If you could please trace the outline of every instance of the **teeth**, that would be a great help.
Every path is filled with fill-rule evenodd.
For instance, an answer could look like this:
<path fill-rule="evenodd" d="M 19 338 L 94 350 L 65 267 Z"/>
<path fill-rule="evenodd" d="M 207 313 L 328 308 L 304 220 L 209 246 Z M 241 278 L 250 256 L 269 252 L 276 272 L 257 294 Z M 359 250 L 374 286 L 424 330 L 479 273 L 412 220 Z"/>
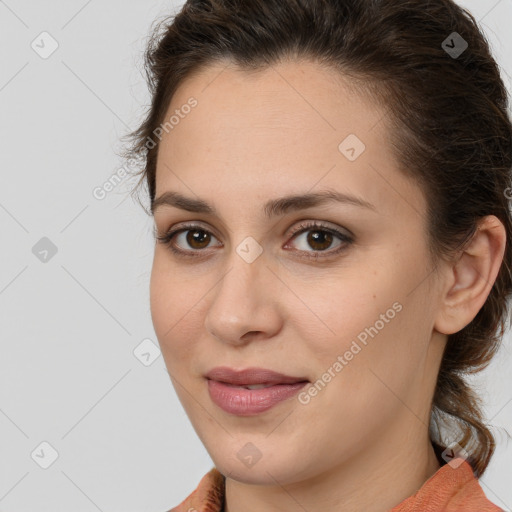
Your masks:
<path fill-rule="evenodd" d="M 271 385 L 273 384 L 260 384 L 256 385 L 252 385 L 242 386 L 246 389 L 254 390 L 255 389 L 260 389 L 273 386 Z"/>

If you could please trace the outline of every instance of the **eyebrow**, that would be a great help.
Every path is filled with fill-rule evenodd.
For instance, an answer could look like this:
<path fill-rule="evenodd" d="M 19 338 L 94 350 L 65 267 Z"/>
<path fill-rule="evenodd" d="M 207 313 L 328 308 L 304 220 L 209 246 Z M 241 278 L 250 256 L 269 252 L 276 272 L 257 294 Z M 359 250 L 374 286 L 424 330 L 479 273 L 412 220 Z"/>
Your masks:
<path fill-rule="evenodd" d="M 320 192 L 286 196 L 279 198 L 270 200 L 263 206 L 263 212 L 268 219 L 294 211 L 320 206 L 332 202 L 338 202 L 357 206 L 377 211 L 374 205 L 361 198 L 349 194 L 328 190 Z M 159 209 L 164 206 L 169 206 L 196 213 L 215 215 L 217 214 L 216 209 L 205 201 L 201 199 L 190 198 L 173 191 L 168 191 L 156 198 L 151 206 L 151 213 L 153 214 Z"/>

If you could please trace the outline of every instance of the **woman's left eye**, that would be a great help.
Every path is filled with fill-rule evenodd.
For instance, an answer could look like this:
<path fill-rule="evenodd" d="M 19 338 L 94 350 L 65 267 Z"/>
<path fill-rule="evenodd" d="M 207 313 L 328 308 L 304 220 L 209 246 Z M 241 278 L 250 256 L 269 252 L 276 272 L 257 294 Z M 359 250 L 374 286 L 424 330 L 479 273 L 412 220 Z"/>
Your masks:
<path fill-rule="evenodd" d="M 324 256 L 319 253 L 326 253 L 326 256 L 331 256 L 345 250 L 353 241 L 352 237 L 332 227 L 325 226 L 316 222 L 300 224 L 291 234 L 291 240 L 299 240 L 299 252 L 311 253 L 305 257 L 312 257 L 316 259 Z M 189 225 L 178 229 L 172 230 L 161 236 L 155 238 L 161 243 L 168 246 L 173 253 L 180 256 L 189 257 L 203 256 L 200 253 L 209 248 L 211 241 L 217 238 L 207 230 L 197 225 Z M 332 247 L 338 238 L 338 244 Z M 184 244 L 188 245 L 189 249 L 183 247 Z M 308 247 L 313 249 L 313 251 L 308 250 Z M 178 244 L 178 240 L 182 245 Z"/>
<path fill-rule="evenodd" d="M 347 247 L 353 240 L 350 236 L 330 227 L 323 226 L 316 223 L 312 225 L 302 225 L 293 235 L 293 240 L 299 240 L 299 245 L 298 249 L 305 252 L 328 252 L 329 255 L 336 254 Z M 313 251 L 309 251 L 307 247 L 315 249 Z M 332 246 L 336 241 L 338 239 L 337 245 Z M 319 256 L 316 253 L 314 257 Z"/>

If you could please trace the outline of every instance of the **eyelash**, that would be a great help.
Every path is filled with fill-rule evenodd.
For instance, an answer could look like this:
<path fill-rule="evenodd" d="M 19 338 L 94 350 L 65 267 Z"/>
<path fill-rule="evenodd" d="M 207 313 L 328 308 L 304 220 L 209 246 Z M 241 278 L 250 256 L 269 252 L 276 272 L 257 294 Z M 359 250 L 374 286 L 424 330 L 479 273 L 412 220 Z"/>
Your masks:
<path fill-rule="evenodd" d="M 336 250 L 314 251 L 310 254 L 303 257 L 316 260 L 320 258 L 335 256 L 347 249 L 347 246 L 353 243 L 353 238 L 346 234 L 334 228 L 323 225 L 314 221 L 300 224 L 291 234 L 292 239 L 305 232 L 310 231 L 319 231 L 329 233 L 339 238 L 342 243 Z M 165 245 L 176 255 L 182 257 L 203 257 L 204 255 L 198 253 L 206 251 L 205 249 L 199 250 L 185 250 L 177 249 L 173 244 L 174 238 L 180 233 L 188 231 L 198 231 L 212 235 L 212 233 L 198 225 L 190 224 L 168 232 L 156 237 L 157 241 Z M 302 251 L 298 251 L 308 253 L 311 251 Z M 327 254 L 327 256 L 320 255 Z"/>

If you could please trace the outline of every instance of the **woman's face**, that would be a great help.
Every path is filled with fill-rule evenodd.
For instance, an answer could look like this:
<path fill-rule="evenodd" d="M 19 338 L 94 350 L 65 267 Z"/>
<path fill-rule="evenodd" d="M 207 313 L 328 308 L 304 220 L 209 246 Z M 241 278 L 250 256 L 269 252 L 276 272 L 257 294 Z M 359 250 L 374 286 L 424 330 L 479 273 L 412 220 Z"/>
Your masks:
<path fill-rule="evenodd" d="M 151 279 L 151 311 L 155 330 L 177 394 L 197 433 L 220 471 L 241 482 L 267 484 L 300 482 L 349 463 L 369 463 L 400 455 L 411 442 L 427 444 L 429 411 L 445 337 L 435 330 L 439 293 L 427 252 L 425 201 L 421 189 L 399 172 L 390 144 L 386 110 L 345 86 L 336 73 L 311 62 L 287 62 L 257 73 L 244 72 L 232 65 L 214 64 L 182 83 L 173 98 L 165 119 L 171 121 L 163 131 L 157 165 L 156 198 L 174 192 L 189 201 L 160 201 L 154 212 L 157 236 L 179 229 L 170 244 L 156 243 Z M 240 389 L 205 377 L 216 367 L 268 369 L 292 377 L 302 384 L 276 384 L 267 390 Z M 339 194 L 339 200 L 320 198 L 324 193 Z M 283 199 L 302 195 L 316 197 L 291 201 Z"/>

